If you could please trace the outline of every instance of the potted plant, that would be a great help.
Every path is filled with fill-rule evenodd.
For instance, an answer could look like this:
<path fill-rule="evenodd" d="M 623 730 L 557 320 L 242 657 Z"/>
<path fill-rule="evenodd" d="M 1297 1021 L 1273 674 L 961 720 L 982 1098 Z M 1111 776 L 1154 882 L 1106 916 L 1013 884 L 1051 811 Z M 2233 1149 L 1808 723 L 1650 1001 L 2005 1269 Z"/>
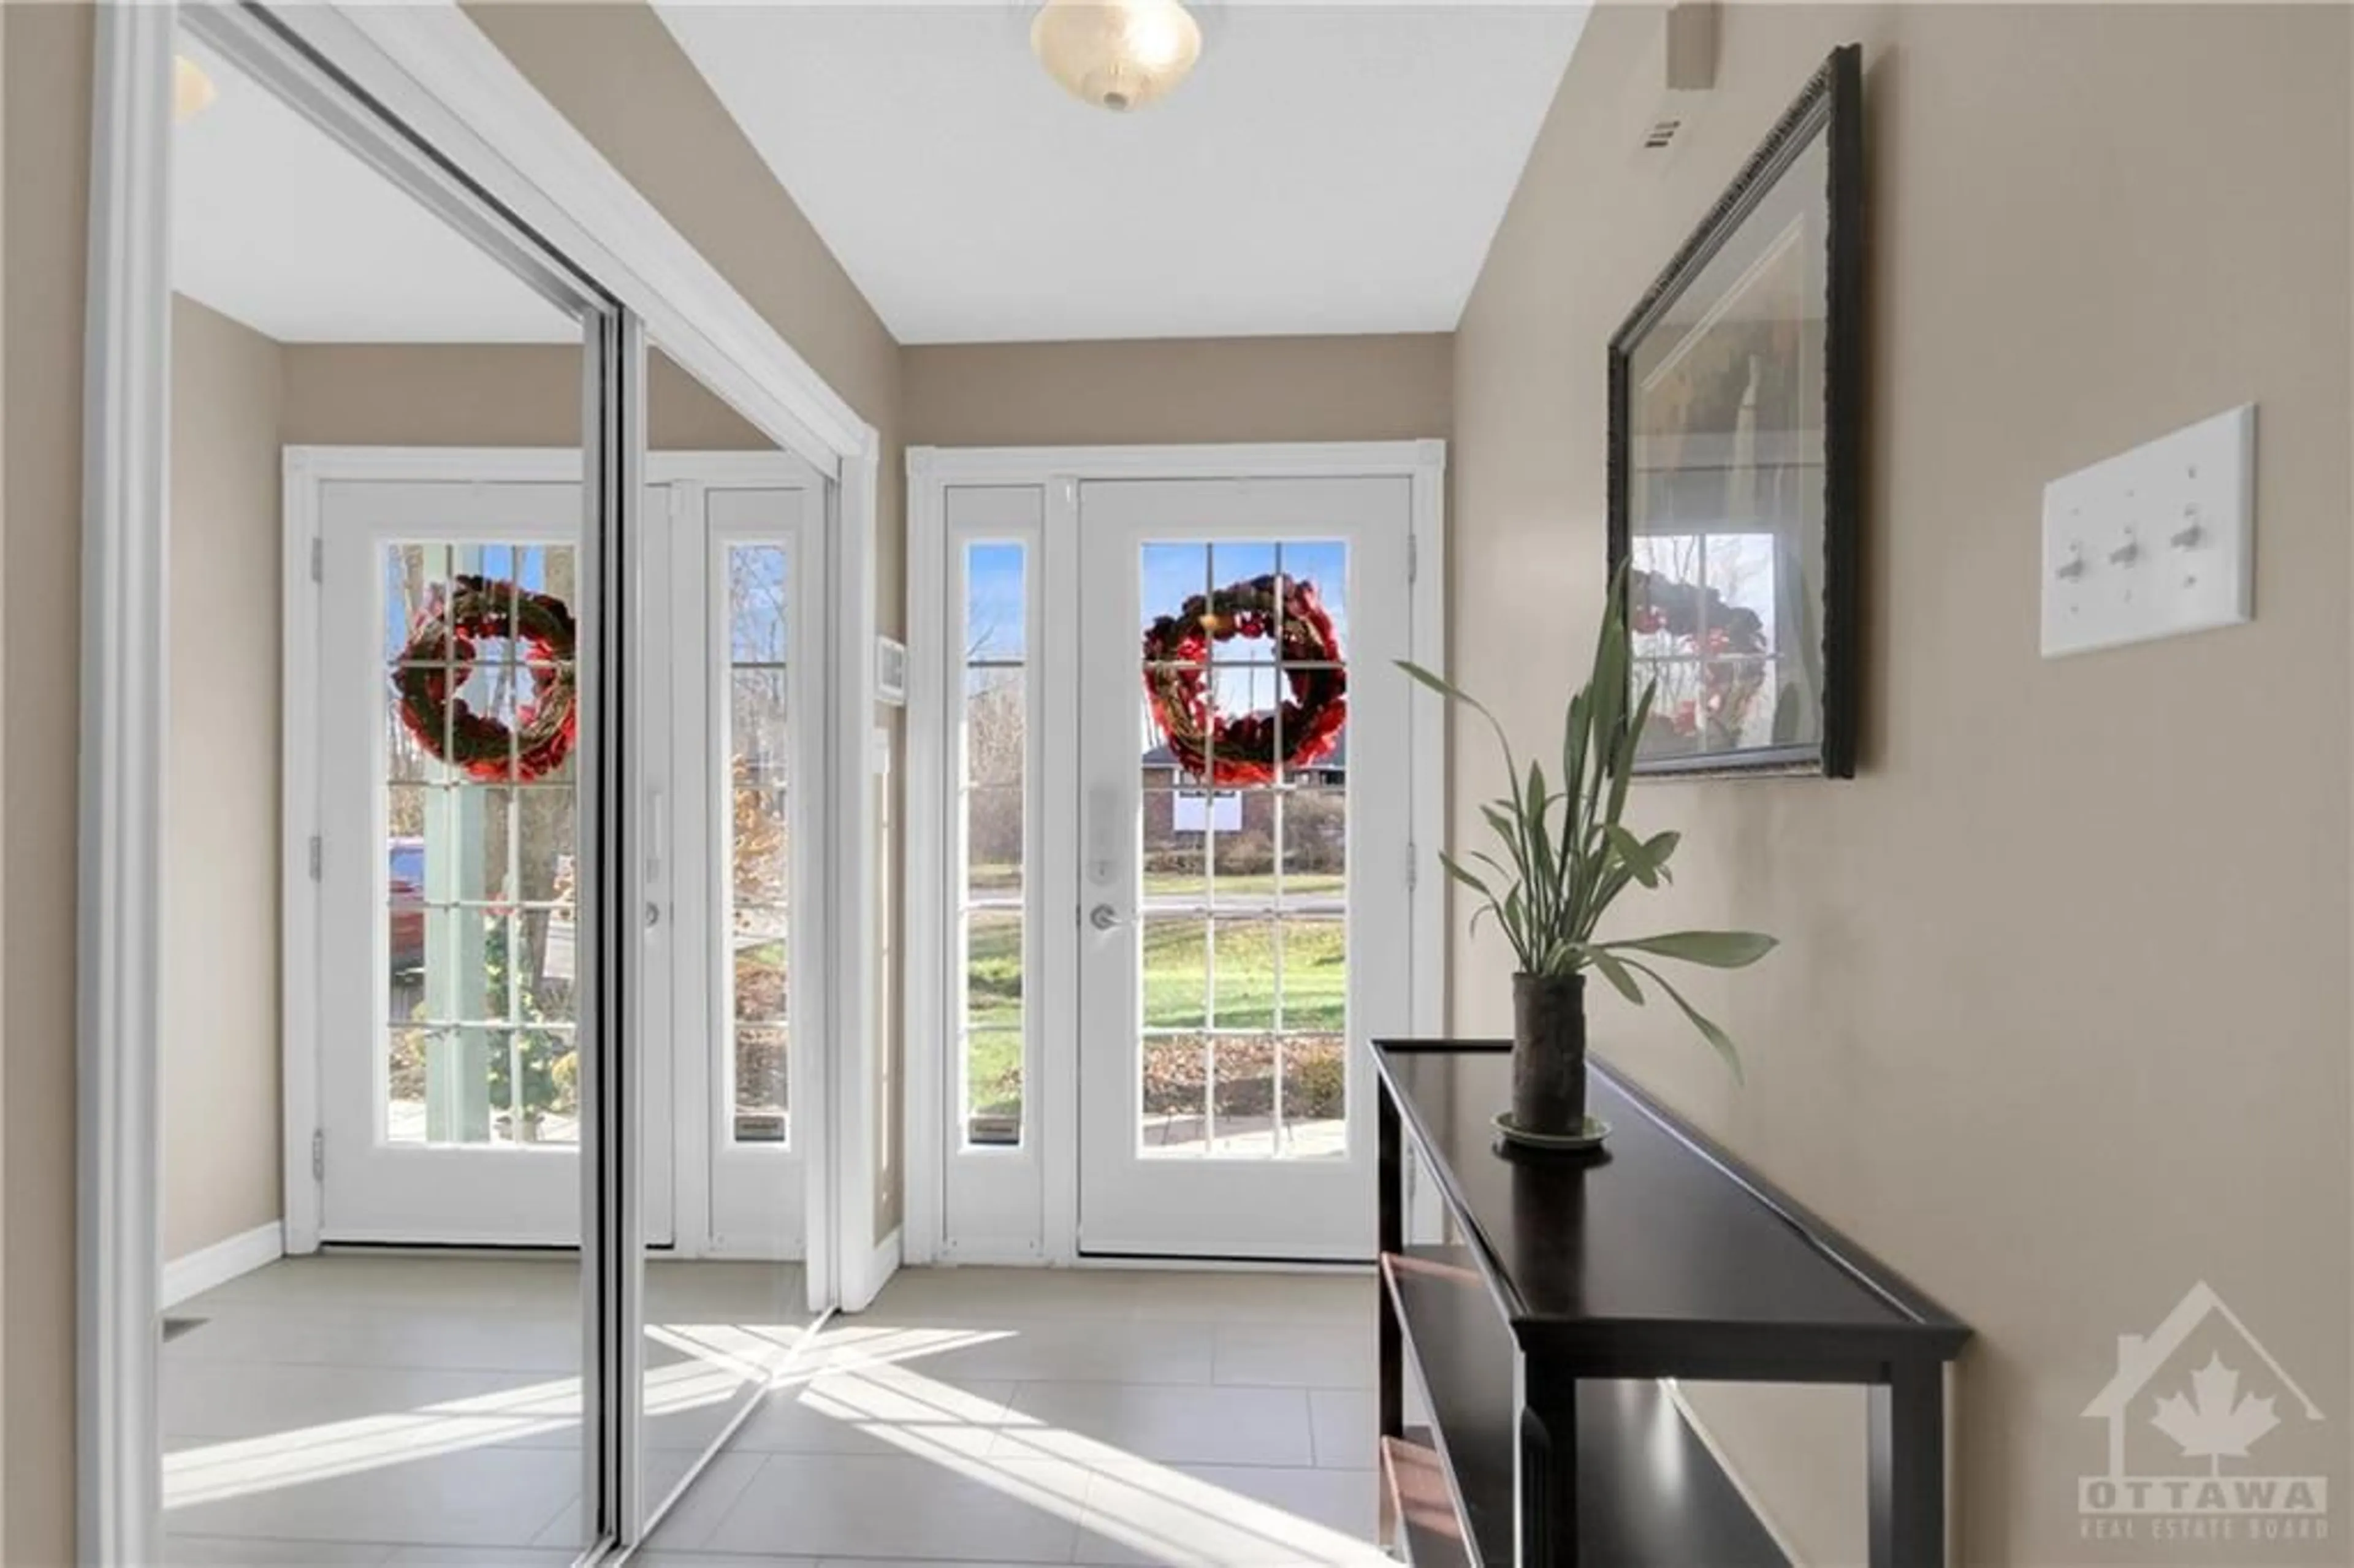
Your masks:
<path fill-rule="evenodd" d="M 1603 938 L 1596 934 L 1603 916 L 1628 886 L 1659 887 L 1681 836 L 1672 831 L 1640 839 L 1621 823 L 1638 743 L 1654 697 L 1651 682 L 1628 713 L 1630 662 L 1623 567 L 1607 599 L 1591 675 L 1568 704 L 1556 789 L 1533 758 L 1523 772 L 1500 724 L 1487 707 L 1428 670 L 1401 661 L 1409 676 L 1485 717 L 1505 758 L 1509 791 L 1480 809 L 1502 852 L 1471 851 L 1478 872 L 1445 853 L 1438 856 L 1447 874 L 1482 901 L 1471 925 L 1491 916 L 1515 951 L 1513 1099 L 1503 1130 L 1531 1142 L 1593 1142 L 1604 1131 L 1585 1114 L 1585 973 L 1592 969 L 1630 1001 L 1641 1005 L 1647 980 L 1672 1000 L 1739 1078 L 1740 1059 L 1725 1031 L 1697 1011 L 1654 966 L 1661 959 L 1729 969 L 1753 964 L 1776 944 L 1768 935 L 1736 931 L 1679 931 L 1647 937 Z"/>

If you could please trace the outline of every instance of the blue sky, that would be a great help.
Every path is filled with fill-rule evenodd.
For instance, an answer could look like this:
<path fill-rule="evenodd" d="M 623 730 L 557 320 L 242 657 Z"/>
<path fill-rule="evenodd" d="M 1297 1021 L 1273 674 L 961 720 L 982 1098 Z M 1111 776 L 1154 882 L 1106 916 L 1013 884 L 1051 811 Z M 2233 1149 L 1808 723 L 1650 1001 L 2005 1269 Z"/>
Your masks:
<path fill-rule="evenodd" d="M 422 547 L 429 562 L 445 552 L 455 558 L 449 570 L 496 579 L 514 579 L 529 590 L 546 588 L 550 547 L 497 545 L 457 546 L 435 544 L 387 546 L 382 554 L 385 596 L 384 655 L 387 662 L 398 657 L 409 637 L 408 612 L 404 601 L 408 551 Z M 445 582 L 435 582 L 434 587 L 447 587 Z M 568 552 L 570 546 L 554 546 Z"/>
<path fill-rule="evenodd" d="M 1316 585 L 1347 647 L 1346 545 L 1332 542 L 1147 544 L 1140 550 L 1141 615 L 1137 633 L 1159 615 L 1174 611 L 1189 596 L 1279 569 Z M 1018 544 L 992 543 L 969 546 L 967 563 L 969 657 L 988 660 L 1018 660 L 1023 657 L 1024 547 Z M 1270 647 L 1230 642 L 1219 646 L 1219 657 L 1244 660 L 1271 658 Z"/>

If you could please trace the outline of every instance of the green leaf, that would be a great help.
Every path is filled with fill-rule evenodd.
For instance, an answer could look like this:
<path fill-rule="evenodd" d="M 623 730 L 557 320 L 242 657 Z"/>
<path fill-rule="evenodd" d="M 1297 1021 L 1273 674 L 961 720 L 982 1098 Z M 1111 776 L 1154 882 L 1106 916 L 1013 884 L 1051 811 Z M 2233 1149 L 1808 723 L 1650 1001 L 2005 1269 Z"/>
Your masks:
<path fill-rule="evenodd" d="M 1657 888 L 1659 884 L 1658 866 L 1648 846 L 1617 823 L 1613 821 L 1606 824 L 1604 831 L 1607 842 L 1616 852 L 1630 875 L 1646 888 Z"/>
<path fill-rule="evenodd" d="M 1534 870 L 1532 891 L 1537 909 L 1546 912 L 1557 902 L 1558 882 L 1550 835 L 1545 782 L 1540 763 L 1532 758 L 1528 768 L 1526 802 L 1521 817 L 1528 842 L 1528 863 Z"/>
<path fill-rule="evenodd" d="M 1643 1005 L 1645 998 L 1625 966 L 1606 952 L 1588 945 L 1585 949 L 1585 955 L 1596 969 L 1601 973 L 1618 992 L 1638 1006 Z"/>
<path fill-rule="evenodd" d="M 1469 858 L 1482 863 L 1501 876 L 1509 879 L 1514 876 L 1512 870 L 1498 861 L 1494 855 L 1484 850 L 1470 851 Z"/>
<path fill-rule="evenodd" d="M 1585 779 L 1589 755 L 1589 721 L 1591 704 L 1589 693 L 1582 690 L 1572 696 L 1566 715 L 1562 752 L 1563 787 L 1574 800 L 1583 798 Z"/>
<path fill-rule="evenodd" d="M 1617 940 L 1603 945 L 1614 950 L 1634 950 L 1718 969 L 1742 968 L 1759 960 L 1777 945 L 1775 938 L 1760 933 L 1735 931 L 1681 931 L 1641 938 Z"/>
<path fill-rule="evenodd" d="M 1479 878 L 1469 871 L 1446 852 L 1439 852 L 1437 857 L 1444 869 L 1456 880 L 1485 896 L 1492 896 L 1487 885 Z"/>
<path fill-rule="evenodd" d="M 1594 768 L 1587 781 L 1585 795 L 1587 821 L 1597 825 L 1617 821 L 1623 793 L 1615 783 L 1620 770 L 1615 765 L 1624 748 L 1629 674 L 1624 599 L 1625 569 L 1623 566 L 1613 580 L 1601 620 L 1589 688 L 1595 694 L 1591 715 L 1592 745 L 1598 757 L 1614 765 Z M 1606 781 L 1613 785 L 1606 794 Z"/>
<path fill-rule="evenodd" d="M 1529 955 L 1525 914 L 1525 902 L 1522 886 L 1517 884 L 1508 891 L 1499 908 L 1499 916 L 1525 967 Z"/>
<path fill-rule="evenodd" d="M 1517 862 L 1519 858 L 1519 831 L 1516 815 L 1500 803 L 1483 803 L 1479 809 L 1484 819 L 1494 832 L 1507 843 Z"/>
<path fill-rule="evenodd" d="M 1607 821 L 1615 823 L 1620 820 L 1635 768 L 1635 760 L 1657 693 L 1657 680 L 1647 681 L 1631 719 L 1610 742 L 1612 780 L 1606 810 Z"/>
<path fill-rule="evenodd" d="M 1421 684 L 1452 700 L 1459 701 L 1475 707 L 1479 705 L 1477 701 L 1439 675 L 1411 661 L 1397 660 L 1396 666 Z"/>
<path fill-rule="evenodd" d="M 1585 912 L 1580 926 L 1580 939 L 1590 938 L 1595 927 L 1617 896 L 1633 879 L 1629 870 L 1623 863 L 1613 863 L 1599 877 L 1586 902 Z"/>
<path fill-rule="evenodd" d="M 1745 1076 L 1735 1047 L 1723 1030 L 1691 1006 L 1664 977 L 1648 966 L 1628 959 L 1628 966 L 1649 977 L 1667 993 L 1707 1042 L 1714 1048 L 1733 1074 L 1737 1084 L 1745 1084 Z"/>

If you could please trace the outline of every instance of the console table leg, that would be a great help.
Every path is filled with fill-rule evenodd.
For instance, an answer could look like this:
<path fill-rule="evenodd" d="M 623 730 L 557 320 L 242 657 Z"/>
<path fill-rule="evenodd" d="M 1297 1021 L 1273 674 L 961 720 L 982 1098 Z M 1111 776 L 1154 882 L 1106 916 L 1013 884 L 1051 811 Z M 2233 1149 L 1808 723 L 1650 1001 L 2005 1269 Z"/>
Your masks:
<path fill-rule="evenodd" d="M 1518 1563 L 1525 1568 L 1575 1568 L 1579 1561 L 1576 1387 L 1575 1381 L 1546 1379 L 1543 1386 L 1524 1384 L 1519 1449 L 1518 1502 L 1521 1514 Z"/>
<path fill-rule="evenodd" d="M 1869 1558 L 1871 1568 L 1941 1568 L 1945 1562 L 1943 1370 L 1939 1366 L 1891 1368 L 1891 1382 L 1869 1387 Z"/>
<path fill-rule="evenodd" d="M 1400 1548 L 1400 1526 L 1387 1468 L 1386 1442 L 1404 1434 L 1403 1335 L 1384 1277 L 1388 1258 L 1404 1251 L 1403 1129 L 1400 1114 L 1385 1084 L 1377 1095 L 1377 1426 L 1374 1458 L 1380 1478 L 1376 1542 L 1393 1552 Z"/>
<path fill-rule="evenodd" d="M 1385 1086 L 1377 1099 L 1377 1248 L 1383 1259 L 1404 1253 L 1404 1139 L 1400 1115 Z M 1377 1376 L 1379 1392 L 1378 1430 L 1381 1439 L 1403 1434 L 1403 1346 L 1401 1331 L 1389 1300 L 1386 1283 L 1377 1275 L 1375 1287 L 1380 1296 Z"/>

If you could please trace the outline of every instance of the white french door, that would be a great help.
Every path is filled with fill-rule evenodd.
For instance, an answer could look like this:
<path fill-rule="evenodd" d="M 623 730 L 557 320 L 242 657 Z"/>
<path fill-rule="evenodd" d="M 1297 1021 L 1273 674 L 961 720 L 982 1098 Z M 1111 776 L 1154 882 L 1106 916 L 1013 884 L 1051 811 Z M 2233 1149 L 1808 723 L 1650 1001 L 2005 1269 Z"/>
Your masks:
<path fill-rule="evenodd" d="M 1366 476 L 1082 480 L 1004 471 L 1003 454 L 974 454 L 972 479 L 917 477 L 912 629 L 938 652 L 914 700 L 943 718 L 938 758 L 917 754 L 910 790 L 940 807 L 936 851 L 919 821 L 910 831 L 912 863 L 940 872 L 938 925 L 910 909 L 916 956 L 939 932 L 941 1070 L 914 1075 L 909 1101 L 919 1119 L 938 1111 L 937 1210 L 923 1170 L 910 1173 L 917 1240 L 953 1260 L 1004 1262 L 1123 1255 L 1279 1259 L 1369 1258 L 1374 1243 L 1370 1039 L 1411 1031 L 1434 1010 L 1413 944 L 1437 914 L 1413 885 L 1410 817 L 1435 800 L 1435 773 L 1416 762 L 1408 723 L 1430 723 L 1393 660 L 1415 655 L 1414 532 L 1436 525 L 1436 470 L 1379 450 Z M 1168 675 L 1224 718 L 1227 767 L 1197 725 L 1176 751 L 1153 718 L 1147 692 Z M 1235 614 L 1237 599 L 1313 599 L 1330 617 L 1338 659 L 1318 657 L 1310 641 Z M 1147 652 L 1156 621 L 1193 615 L 1221 629 L 1176 658 Z M 1345 723 L 1302 747 L 1302 729 L 1333 684 L 1345 686 Z M 1175 454 L 1197 471 L 1219 456 Z"/>
<path fill-rule="evenodd" d="M 410 634 L 470 578 L 571 601 L 581 492 L 567 482 L 334 481 L 320 486 L 319 812 L 319 1128 L 315 1156 L 323 1241 L 560 1246 L 578 1243 L 579 1189 L 574 1061 L 576 762 L 528 779 L 512 758 L 467 770 L 438 758 L 400 720 L 393 687 L 405 667 L 443 679 L 472 713 L 514 726 L 549 675 L 522 645 L 483 638 L 417 664 Z M 657 458 L 643 515 L 658 544 L 643 553 L 631 679 L 644 797 L 636 806 L 649 907 L 641 913 L 642 1175 L 647 1243 L 698 1255 L 798 1256 L 806 1234 L 801 1145 L 793 1130 L 793 1052 L 823 1036 L 817 988 L 790 982 L 825 970 L 822 931 L 794 911 L 822 906 L 823 824 L 824 484 L 791 459 Z M 662 478 L 664 468 L 721 477 Z"/>
<path fill-rule="evenodd" d="M 1408 683 L 1393 662 L 1409 654 L 1409 481 L 1390 478 L 1089 482 L 1079 486 L 1078 932 L 1079 1246 L 1084 1253 L 1363 1259 L 1373 1249 L 1373 1107 L 1367 1041 L 1410 1028 Z M 1228 784 L 1212 736 L 1207 777 L 1171 749 L 1145 694 L 1154 674 L 1193 682 L 1218 714 L 1263 715 L 1275 730 L 1273 778 Z M 1277 624 L 1234 626 L 1242 606 L 1286 598 L 1321 601 L 1337 634 L 1339 658 L 1328 661 Z M 1346 721 L 1325 749 L 1293 757 L 1310 694 L 1337 676 L 1345 683 Z M 1158 619 L 1206 612 L 1224 632 L 1159 669 L 1143 636 Z"/>
<path fill-rule="evenodd" d="M 578 757 L 535 776 L 515 747 L 465 768 L 443 760 L 463 715 L 495 720 L 512 731 L 548 693 L 553 672 L 523 642 L 486 637 L 420 652 L 410 634 L 461 591 L 545 595 L 568 609 L 575 600 L 582 491 L 578 483 L 333 481 L 320 498 L 319 829 L 313 853 L 320 882 L 320 1135 L 313 1152 L 323 1240 L 487 1245 L 578 1245 L 579 1233 L 576 981 L 580 926 L 576 885 Z M 405 673 L 447 686 L 449 733 L 430 747 L 402 720 L 393 686 Z M 665 1156 L 649 1164 L 648 1213 L 668 1215 Z"/>

